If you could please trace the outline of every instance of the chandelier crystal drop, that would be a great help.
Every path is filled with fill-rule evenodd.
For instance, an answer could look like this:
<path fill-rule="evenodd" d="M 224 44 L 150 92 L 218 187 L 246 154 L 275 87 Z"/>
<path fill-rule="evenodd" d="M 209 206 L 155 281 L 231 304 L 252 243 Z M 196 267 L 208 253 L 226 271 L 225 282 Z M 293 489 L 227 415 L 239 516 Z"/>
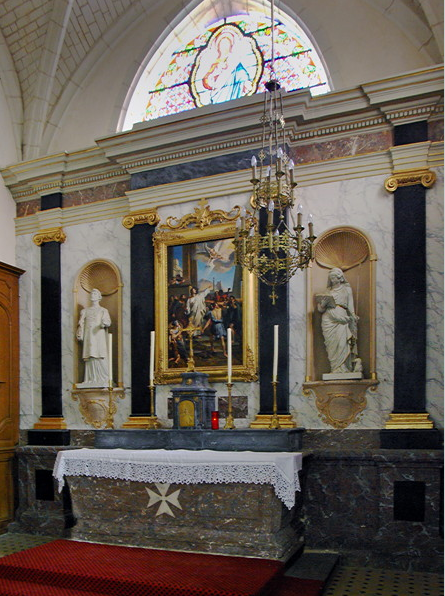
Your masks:
<path fill-rule="evenodd" d="M 272 0 L 271 7 L 271 37 L 272 51 L 270 80 L 266 84 L 263 114 L 260 121 L 263 125 L 262 146 L 257 157 L 253 156 L 251 160 L 253 193 L 251 200 L 252 212 L 243 208 L 237 226 L 234 242 L 236 259 L 238 263 L 256 275 L 260 281 L 272 287 L 271 299 L 274 305 L 277 299 L 276 286 L 287 284 L 297 270 L 306 268 L 313 258 L 313 245 L 315 238 L 313 231 L 313 221 L 310 213 L 307 220 L 308 232 L 304 237 L 303 214 L 302 206 L 298 205 L 296 222 L 293 213 L 295 200 L 294 190 L 297 185 L 295 180 L 294 161 L 286 154 L 286 139 L 281 90 L 274 71 L 274 4 Z"/>

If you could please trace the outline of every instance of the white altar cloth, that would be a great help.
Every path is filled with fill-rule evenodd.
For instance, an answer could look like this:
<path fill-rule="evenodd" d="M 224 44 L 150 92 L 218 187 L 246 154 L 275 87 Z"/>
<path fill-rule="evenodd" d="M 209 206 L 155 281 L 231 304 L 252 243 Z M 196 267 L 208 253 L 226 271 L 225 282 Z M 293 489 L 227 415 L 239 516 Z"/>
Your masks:
<path fill-rule="evenodd" d="M 260 484 L 271 484 L 278 498 L 290 509 L 295 503 L 295 492 L 300 489 L 298 473 L 302 467 L 302 453 L 282 452 L 220 451 L 204 450 L 194 451 L 181 449 L 175 450 L 163 450 L 94 449 L 82 448 L 82 449 L 59 451 L 52 475 L 58 480 L 60 493 L 64 483 L 64 476 L 91 476 L 129 480 L 148 483 L 193 484 L 245 483 Z"/>

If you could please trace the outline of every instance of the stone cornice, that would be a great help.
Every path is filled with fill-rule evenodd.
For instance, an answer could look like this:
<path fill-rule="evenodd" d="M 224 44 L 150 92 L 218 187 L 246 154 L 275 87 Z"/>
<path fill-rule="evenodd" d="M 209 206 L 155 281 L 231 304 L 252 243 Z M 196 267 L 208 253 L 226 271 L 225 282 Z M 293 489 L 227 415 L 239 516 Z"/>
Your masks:
<path fill-rule="evenodd" d="M 125 196 L 77 206 L 48 210 L 16 219 L 16 235 L 34 234 L 39 230 L 52 227 L 62 227 L 66 230 L 69 226 L 109 219 L 118 218 L 123 222 L 129 217 L 134 217 L 142 223 L 156 223 L 157 209 L 167 206 L 172 209 L 182 203 L 195 202 L 197 197 L 204 197 L 209 200 L 223 196 L 231 196 L 234 204 L 248 201 L 251 193 L 250 170 L 239 171 L 158 185 L 125 192 Z M 388 150 L 301 165 L 296 166 L 296 176 L 299 188 L 360 178 L 380 177 L 382 183 L 394 173 L 394 167 L 403 164 L 406 173 L 423 165 L 427 168 L 443 166 L 443 142 L 432 143 L 428 142 L 401 147 L 396 151 L 392 148 Z"/>
<path fill-rule="evenodd" d="M 149 170 L 257 148 L 261 142 L 260 116 L 263 108 L 261 94 L 186 112 L 137 125 L 132 130 L 97 139 L 96 146 L 79 151 L 60 153 L 9 166 L 1 171 L 7 186 L 18 203 L 52 193 L 79 190 L 129 179 L 131 173 Z M 324 141 L 378 131 L 390 131 L 394 124 L 437 118 L 443 111 L 443 65 L 361 85 L 356 88 L 313 97 L 306 91 L 285 94 L 283 100 L 289 142 L 296 147 L 322 139 Z"/>

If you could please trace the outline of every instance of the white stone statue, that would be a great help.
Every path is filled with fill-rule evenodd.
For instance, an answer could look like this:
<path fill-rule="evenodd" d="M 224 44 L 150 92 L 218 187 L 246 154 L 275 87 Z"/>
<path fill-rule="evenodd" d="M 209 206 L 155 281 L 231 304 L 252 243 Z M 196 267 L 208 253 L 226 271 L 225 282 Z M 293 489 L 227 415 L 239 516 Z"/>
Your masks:
<path fill-rule="evenodd" d="M 90 296 L 92 306 L 82 309 L 78 325 L 76 336 L 79 341 L 83 341 L 82 357 L 85 364 L 84 382 L 76 384 L 78 388 L 108 387 L 109 382 L 108 343 L 108 333 L 107 328 L 111 325 L 111 321 L 109 313 L 107 309 L 100 306 L 99 302 L 102 298 L 101 292 L 96 289 L 92 289 Z"/>
<path fill-rule="evenodd" d="M 322 314 L 322 330 L 331 370 L 330 375 L 323 375 L 323 379 L 342 378 L 362 378 L 362 364 L 357 352 L 357 322 L 358 318 L 355 312 L 352 290 L 344 275 L 343 271 L 339 268 L 332 268 L 328 274 L 327 293 L 316 295 L 317 307 Z"/>

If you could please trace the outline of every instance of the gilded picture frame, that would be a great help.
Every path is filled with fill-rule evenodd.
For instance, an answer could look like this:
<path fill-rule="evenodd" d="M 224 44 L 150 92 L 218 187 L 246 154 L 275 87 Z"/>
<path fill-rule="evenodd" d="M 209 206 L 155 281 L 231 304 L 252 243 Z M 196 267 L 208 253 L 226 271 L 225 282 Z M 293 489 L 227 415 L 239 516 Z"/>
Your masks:
<path fill-rule="evenodd" d="M 229 213 L 220 210 L 211 211 L 204 199 L 193 214 L 189 214 L 178 220 L 172 217 L 153 235 L 155 259 L 155 328 L 156 336 L 155 359 L 155 383 L 166 384 L 181 382 L 181 374 L 189 369 L 209 374 L 209 381 L 227 382 L 227 328 L 232 327 L 232 381 L 254 382 L 258 377 L 258 290 L 256 277 L 236 263 L 232 240 L 235 236 L 236 222 L 240 211 L 237 207 Z"/>

